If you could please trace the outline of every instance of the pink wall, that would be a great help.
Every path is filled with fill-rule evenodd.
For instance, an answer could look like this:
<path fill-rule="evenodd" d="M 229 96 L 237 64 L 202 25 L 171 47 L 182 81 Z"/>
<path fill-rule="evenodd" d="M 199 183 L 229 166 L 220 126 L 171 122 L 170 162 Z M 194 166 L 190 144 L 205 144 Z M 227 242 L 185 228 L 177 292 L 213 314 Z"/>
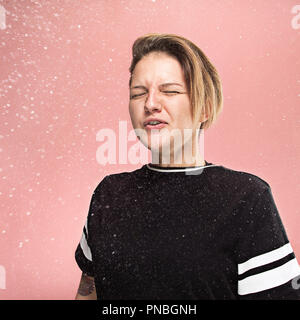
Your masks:
<path fill-rule="evenodd" d="M 295 0 L 243 1 L 237 0 L 209 1 L 183 0 L 85 0 L 44 0 L 34 1 L 0 0 L 0 99 L 1 103 L 0 164 L 1 203 L 0 224 L 0 299 L 74 299 L 81 273 L 74 260 L 74 252 L 81 235 L 93 190 L 105 174 L 134 169 L 142 165 L 114 164 L 103 166 L 97 161 L 96 152 L 101 142 L 96 141 L 96 133 L 103 128 L 112 128 L 118 135 L 119 121 L 129 121 L 128 106 L 128 82 L 132 43 L 140 35 L 150 32 L 167 32 L 185 36 L 202 48 L 217 68 L 223 81 L 224 97 L 224 110 L 218 121 L 205 135 L 205 159 L 238 170 L 254 173 L 269 182 L 288 235 L 299 261 L 300 255 L 300 186 L 299 182 L 300 142 L 299 136 L 300 122 L 300 7 Z M 128 131 L 133 129 L 128 122 Z"/>

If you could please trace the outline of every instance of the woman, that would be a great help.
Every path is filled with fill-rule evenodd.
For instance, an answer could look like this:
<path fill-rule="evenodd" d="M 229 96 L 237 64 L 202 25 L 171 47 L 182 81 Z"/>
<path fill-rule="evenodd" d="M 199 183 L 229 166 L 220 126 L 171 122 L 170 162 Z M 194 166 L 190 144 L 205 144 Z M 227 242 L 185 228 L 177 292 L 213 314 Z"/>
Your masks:
<path fill-rule="evenodd" d="M 282 224 L 268 182 L 252 174 L 237 171 L 205 161 L 200 151 L 199 140 L 199 129 L 206 129 L 214 123 L 222 107 L 222 92 L 220 80 L 214 66 L 197 46 L 185 38 L 171 34 L 148 34 L 137 39 L 133 46 L 133 57 L 130 69 L 130 97 L 129 110 L 133 126 L 140 140 L 152 152 L 152 162 L 134 171 L 108 175 L 99 184 L 94 191 L 82 237 L 75 254 L 76 260 L 83 273 L 76 299 L 277 299 L 300 299 L 299 290 L 294 289 L 293 282 L 300 274 L 300 269 Z"/>

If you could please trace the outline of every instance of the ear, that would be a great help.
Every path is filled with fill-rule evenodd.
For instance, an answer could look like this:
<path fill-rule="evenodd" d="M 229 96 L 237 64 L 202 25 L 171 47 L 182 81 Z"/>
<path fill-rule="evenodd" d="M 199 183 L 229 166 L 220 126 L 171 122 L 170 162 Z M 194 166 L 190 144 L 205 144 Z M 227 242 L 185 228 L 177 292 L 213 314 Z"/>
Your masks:
<path fill-rule="evenodd" d="M 204 122 L 208 119 L 208 115 L 203 111 L 200 116 L 199 123 Z"/>
<path fill-rule="evenodd" d="M 203 113 L 202 113 L 199 120 L 198 124 L 198 128 L 201 128 L 202 125 L 208 118 L 207 114 Z"/>
<path fill-rule="evenodd" d="M 205 112 L 204 109 L 199 117 L 198 121 L 194 122 L 195 128 L 200 129 L 202 124 L 209 118 Z"/>

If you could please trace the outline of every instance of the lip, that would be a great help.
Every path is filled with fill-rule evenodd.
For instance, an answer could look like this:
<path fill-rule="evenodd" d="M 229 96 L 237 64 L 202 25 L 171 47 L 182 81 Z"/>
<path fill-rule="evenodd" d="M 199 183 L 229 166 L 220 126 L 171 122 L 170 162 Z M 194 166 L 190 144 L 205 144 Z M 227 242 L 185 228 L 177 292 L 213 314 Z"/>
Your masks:
<path fill-rule="evenodd" d="M 160 125 L 167 124 L 167 122 L 161 119 L 157 118 L 150 118 L 146 120 L 146 122 L 145 120 L 143 124 L 146 128 L 146 126 L 150 126 L 154 127 L 153 125 L 149 125 L 149 124 L 147 125 L 148 122 L 152 121 L 156 121 L 163 122 L 159 125 L 156 125 L 155 127 L 159 127 Z"/>
<path fill-rule="evenodd" d="M 168 124 L 166 123 L 160 123 L 162 124 L 155 125 L 151 125 L 149 124 L 145 125 L 145 128 L 148 129 L 160 129 L 166 126 Z"/>

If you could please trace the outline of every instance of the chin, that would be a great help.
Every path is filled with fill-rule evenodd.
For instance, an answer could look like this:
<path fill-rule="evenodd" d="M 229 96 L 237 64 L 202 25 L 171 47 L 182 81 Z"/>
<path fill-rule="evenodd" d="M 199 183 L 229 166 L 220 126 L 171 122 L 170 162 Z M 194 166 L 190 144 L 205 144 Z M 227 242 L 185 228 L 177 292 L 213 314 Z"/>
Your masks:
<path fill-rule="evenodd" d="M 161 150 L 167 152 L 172 149 L 174 141 L 174 136 L 170 136 L 170 135 L 169 131 L 165 131 L 168 129 L 156 130 L 150 130 L 140 129 L 138 137 L 141 143 L 152 152 L 159 152 L 159 150 Z M 178 148 L 182 146 L 181 136 L 179 140 L 179 144 Z M 178 141 L 176 138 L 175 140 Z"/>

